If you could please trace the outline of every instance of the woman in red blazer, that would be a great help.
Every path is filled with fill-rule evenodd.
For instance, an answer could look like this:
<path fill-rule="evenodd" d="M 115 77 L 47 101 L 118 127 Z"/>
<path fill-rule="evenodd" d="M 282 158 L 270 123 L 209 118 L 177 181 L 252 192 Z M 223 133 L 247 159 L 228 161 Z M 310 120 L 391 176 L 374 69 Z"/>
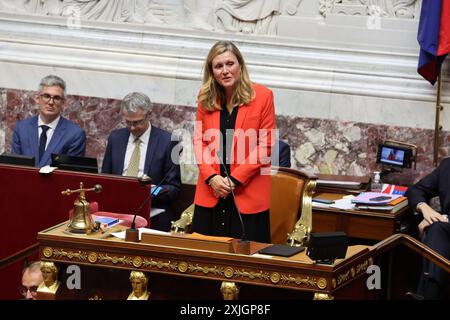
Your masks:
<path fill-rule="evenodd" d="M 232 42 L 219 41 L 210 50 L 205 62 L 203 83 L 199 94 L 194 139 L 194 149 L 200 173 L 197 184 L 195 198 L 195 209 L 193 223 L 193 231 L 209 235 L 226 236 L 270 243 L 270 222 L 269 218 L 270 196 L 270 156 L 275 134 L 275 117 L 272 91 L 265 87 L 251 82 L 242 54 Z"/>

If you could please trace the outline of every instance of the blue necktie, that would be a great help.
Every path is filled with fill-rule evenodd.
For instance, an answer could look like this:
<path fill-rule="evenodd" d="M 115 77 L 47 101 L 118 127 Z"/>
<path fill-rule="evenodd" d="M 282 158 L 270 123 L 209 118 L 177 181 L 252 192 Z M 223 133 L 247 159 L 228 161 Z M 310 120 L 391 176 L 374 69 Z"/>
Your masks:
<path fill-rule="evenodd" d="M 49 128 L 50 130 L 50 127 L 46 125 L 42 125 L 40 126 L 42 130 L 39 141 L 39 162 L 42 158 L 43 154 L 44 154 L 47 141 L 47 135 L 46 133 Z"/>

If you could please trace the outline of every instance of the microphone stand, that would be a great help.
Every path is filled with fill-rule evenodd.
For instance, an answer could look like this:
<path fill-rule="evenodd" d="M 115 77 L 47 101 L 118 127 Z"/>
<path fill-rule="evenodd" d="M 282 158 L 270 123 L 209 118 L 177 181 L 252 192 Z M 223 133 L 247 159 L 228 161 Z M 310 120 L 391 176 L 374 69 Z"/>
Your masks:
<path fill-rule="evenodd" d="M 145 204 L 150 200 L 152 196 L 152 192 L 150 192 L 149 196 L 145 198 L 145 199 L 138 208 L 135 213 L 131 224 L 130 228 L 127 229 L 125 235 L 125 241 L 134 242 L 139 242 L 139 231 L 135 226 L 135 222 L 137 215 Z M 138 178 L 138 180 L 142 185 L 146 185 L 151 183 L 151 178 L 146 175 L 145 175 L 140 178 Z"/>
<path fill-rule="evenodd" d="M 127 229 L 125 235 L 125 241 L 135 242 L 139 242 L 139 231 L 135 226 L 135 221 L 138 214 L 144 205 L 153 197 L 155 193 L 166 179 L 171 171 L 174 165 L 172 162 L 172 165 L 166 173 L 165 175 L 155 187 L 154 190 L 150 192 L 149 196 L 143 201 L 136 211 L 133 218 L 130 228 Z M 143 175 L 142 177 L 138 179 L 141 184 L 146 185 L 150 183 L 151 183 L 151 178 L 146 175 Z"/>
<path fill-rule="evenodd" d="M 250 255 L 251 252 L 250 247 L 250 241 L 246 239 L 246 235 L 245 226 L 243 222 L 242 216 L 236 201 L 236 199 L 233 188 L 231 188 L 231 181 L 230 176 L 227 169 L 221 158 L 219 156 L 219 160 L 223 168 L 230 187 L 234 205 L 235 205 L 240 220 L 242 232 L 241 239 L 235 239 L 238 241 L 233 241 L 233 245 L 234 253 L 241 254 Z"/>

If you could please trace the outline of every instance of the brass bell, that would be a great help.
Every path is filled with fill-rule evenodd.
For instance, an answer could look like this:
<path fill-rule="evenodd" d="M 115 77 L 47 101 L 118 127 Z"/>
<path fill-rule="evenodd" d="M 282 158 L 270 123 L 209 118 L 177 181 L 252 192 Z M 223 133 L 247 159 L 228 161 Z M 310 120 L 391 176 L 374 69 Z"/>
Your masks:
<path fill-rule="evenodd" d="M 80 189 L 76 190 L 72 190 L 68 189 L 62 192 L 63 195 L 70 195 L 73 193 L 79 193 L 78 197 L 74 202 L 73 214 L 69 223 L 67 229 L 70 233 L 83 234 L 87 234 L 95 231 L 95 225 L 91 215 L 89 211 L 89 203 L 86 199 L 85 192 L 89 191 L 100 192 L 102 188 L 101 185 L 95 185 L 95 187 L 90 189 L 83 189 L 83 184 L 84 183 L 80 182 Z"/>

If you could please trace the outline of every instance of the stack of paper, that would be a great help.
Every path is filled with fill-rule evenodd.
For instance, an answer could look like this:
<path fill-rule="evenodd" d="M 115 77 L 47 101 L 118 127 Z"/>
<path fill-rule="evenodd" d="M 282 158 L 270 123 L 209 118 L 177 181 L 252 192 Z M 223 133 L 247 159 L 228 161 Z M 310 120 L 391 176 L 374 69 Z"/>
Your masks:
<path fill-rule="evenodd" d="M 399 194 L 388 194 L 381 192 L 364 192 L 359 195 L 351 201 L 356 205 L 357 210 L 358 209 L 386 211 L 394 213 L 407 206 L 408 202 L 407 198 Z"/>

